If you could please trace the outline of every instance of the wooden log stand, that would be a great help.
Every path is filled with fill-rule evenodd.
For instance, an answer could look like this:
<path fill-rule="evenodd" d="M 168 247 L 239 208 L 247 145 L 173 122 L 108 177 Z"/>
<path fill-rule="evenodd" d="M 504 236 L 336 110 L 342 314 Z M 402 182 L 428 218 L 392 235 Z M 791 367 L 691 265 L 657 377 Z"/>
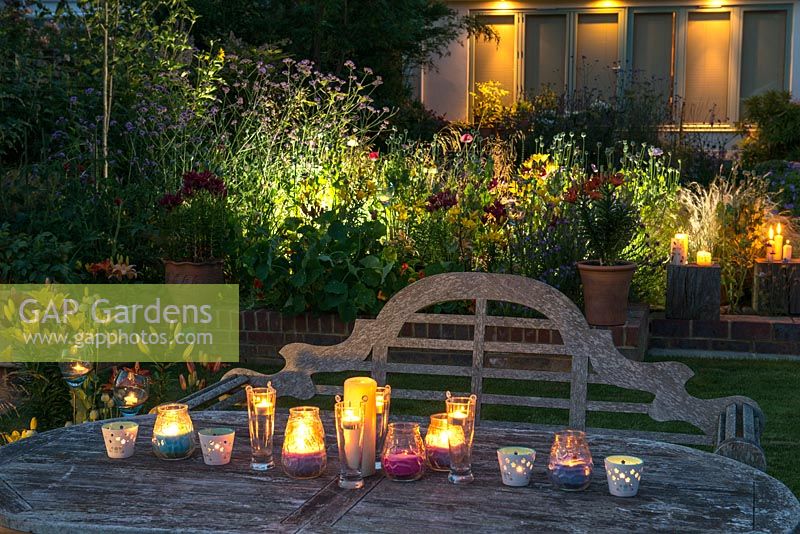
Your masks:
<path fill-rule="evenodd" d="M 672 319 L 692 319 L 719 320 L 720 315 L 721 283 L 721 270 L 719 265 L 701 266 L 694 264 L 681 265 L 669 264 L 667 270 L 666 317 Z"/>
<path fill-rule="evenodd" d="M 764 259 L 758 259 L 754 266 L 753 303 L 753 307 L 756 313 L 763 315 L 800 315 L 800 259 L 794 259 L 790 261 L 768 261 Z"/>

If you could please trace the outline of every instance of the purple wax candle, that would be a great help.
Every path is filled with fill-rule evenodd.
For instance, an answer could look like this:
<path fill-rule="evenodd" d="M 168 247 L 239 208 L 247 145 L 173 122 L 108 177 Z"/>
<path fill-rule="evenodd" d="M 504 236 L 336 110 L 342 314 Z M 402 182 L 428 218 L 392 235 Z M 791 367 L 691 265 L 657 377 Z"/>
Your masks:
<path fill-rule="evenodd" d="M 412 452 L 386 453 L 382 458 L 383 469 L 388 478 L 399 481 L 411 481 L 419 479 L 423 475 L 425 461 L 424 457 Z"/>
<path fill-rule="evenodd" d="M 432 445 L 426 447 L 427 458 L 431 469 L 438 471 L 449 471 L 450 465 L 450 454 L 449 447 L 445 448 Z"/>
<path fill-rule="evenodd" d="M 585 489 L 590 485 L 592 470 L 591 465 L 584 463 L 569 465 L 561 464 L 553 466 L 549 471 L 549 477 L 552 483 L 560 489 L 571 491 L 579 491 Z"/>
<path fill-rule="evenodd" d="M 301 453 L 283 452 L 282 457 L 282 464 L 286 473 L 291 477 L 301 479 L 314 478 L 320 476 L 326 468 L 327 460 L 325 451 L 316 451 L 318 452 Z"/>

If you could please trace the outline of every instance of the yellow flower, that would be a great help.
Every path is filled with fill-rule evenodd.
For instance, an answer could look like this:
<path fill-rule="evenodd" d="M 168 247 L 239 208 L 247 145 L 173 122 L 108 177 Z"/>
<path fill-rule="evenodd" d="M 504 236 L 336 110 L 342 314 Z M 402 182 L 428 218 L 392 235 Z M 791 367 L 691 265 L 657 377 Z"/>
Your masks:
<path fill-rule="evenodd" d="M 223 48 L 220 48 L 217 54 L 217 58 L 219 61 L 223 61 L 225 58 L 225 52 Z"/>
<path fill-rule="evenodd" d="M 536 153 L 538 154 L 533 154 L 530 159 L 531 160 L 536 163 L 539 164 L 547 162 L 549 159 L 549 154 L 548 154 Z"/>

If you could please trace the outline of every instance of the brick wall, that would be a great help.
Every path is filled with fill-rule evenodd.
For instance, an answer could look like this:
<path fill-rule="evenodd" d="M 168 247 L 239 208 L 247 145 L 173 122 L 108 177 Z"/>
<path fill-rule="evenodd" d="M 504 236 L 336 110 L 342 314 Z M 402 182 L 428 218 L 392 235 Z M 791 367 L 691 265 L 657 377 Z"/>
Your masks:
<path fill-rule="evenodd" d="M 662 314 L 653 314 L 650 327 L 650 351 L 655 354 L 700 355 L 758 356 L 765 355 L 800 356 L 800 318 L 739 315 L 722 315 L 719 321 L 665 319 Z"/>
<path fill-rule="evenodd" d="M 240 315 L 240 355 L 242 363 L 273 364 L 282 362 L 277 352 L 285 345 L 296 341 L 317 345 L 332 345 L 345 340 L 352 331 L 353 323 L 344 323 L 335 315 L 304 314 L 294 317 L 286 317 L 277 312 L 263 309 L 242 311 Z M 629 312 L 629 320 L 624 326 L 609 327 L 615 343 L 626 356 L 633 359 L 642 360 L 647 345 L 648 313 L 646 306 L 633 306 Z M 558 331 L 499 327 L 486 327 L 486 341 L 503 341 L 557 344 L 563 343 Z M 401 332 L 401 336 L 446 339 L 471 339 L 473 335 L 472 326 L 454 325 L 407 323 Z"/>

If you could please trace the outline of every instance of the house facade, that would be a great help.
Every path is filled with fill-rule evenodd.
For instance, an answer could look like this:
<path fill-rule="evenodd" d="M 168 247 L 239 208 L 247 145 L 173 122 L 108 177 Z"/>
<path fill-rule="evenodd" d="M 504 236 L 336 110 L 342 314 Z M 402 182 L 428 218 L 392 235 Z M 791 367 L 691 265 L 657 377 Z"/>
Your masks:
<path fill-rule="evenodd" d="M 742 100 L 770 89 L 784 89 L 800 97 L 800 2 L 743 1 L 731 2 L 697 0 L 693 2 L 601 1 L 576 2 L 463 0 L 448 3 L 460 13 L 476 15 L 500 37 L 495 41 L 465 37 L 449 46 L 449 53 L 420 75 L 419 98 L 429 108 L 451 120 L 465 120 L 471 116 L 475 87 L 489 81 L 498 82 L 508 94 L 504 98 L 507 104 L 549 89 L 559 94 L 581 92 L 602 100 L 611 98 L 632 80 L 648 80 L 649 87 L 661 93 L 671 106 L 674 122 L 690 130 L 732 131 L 743 112 Z"/>

